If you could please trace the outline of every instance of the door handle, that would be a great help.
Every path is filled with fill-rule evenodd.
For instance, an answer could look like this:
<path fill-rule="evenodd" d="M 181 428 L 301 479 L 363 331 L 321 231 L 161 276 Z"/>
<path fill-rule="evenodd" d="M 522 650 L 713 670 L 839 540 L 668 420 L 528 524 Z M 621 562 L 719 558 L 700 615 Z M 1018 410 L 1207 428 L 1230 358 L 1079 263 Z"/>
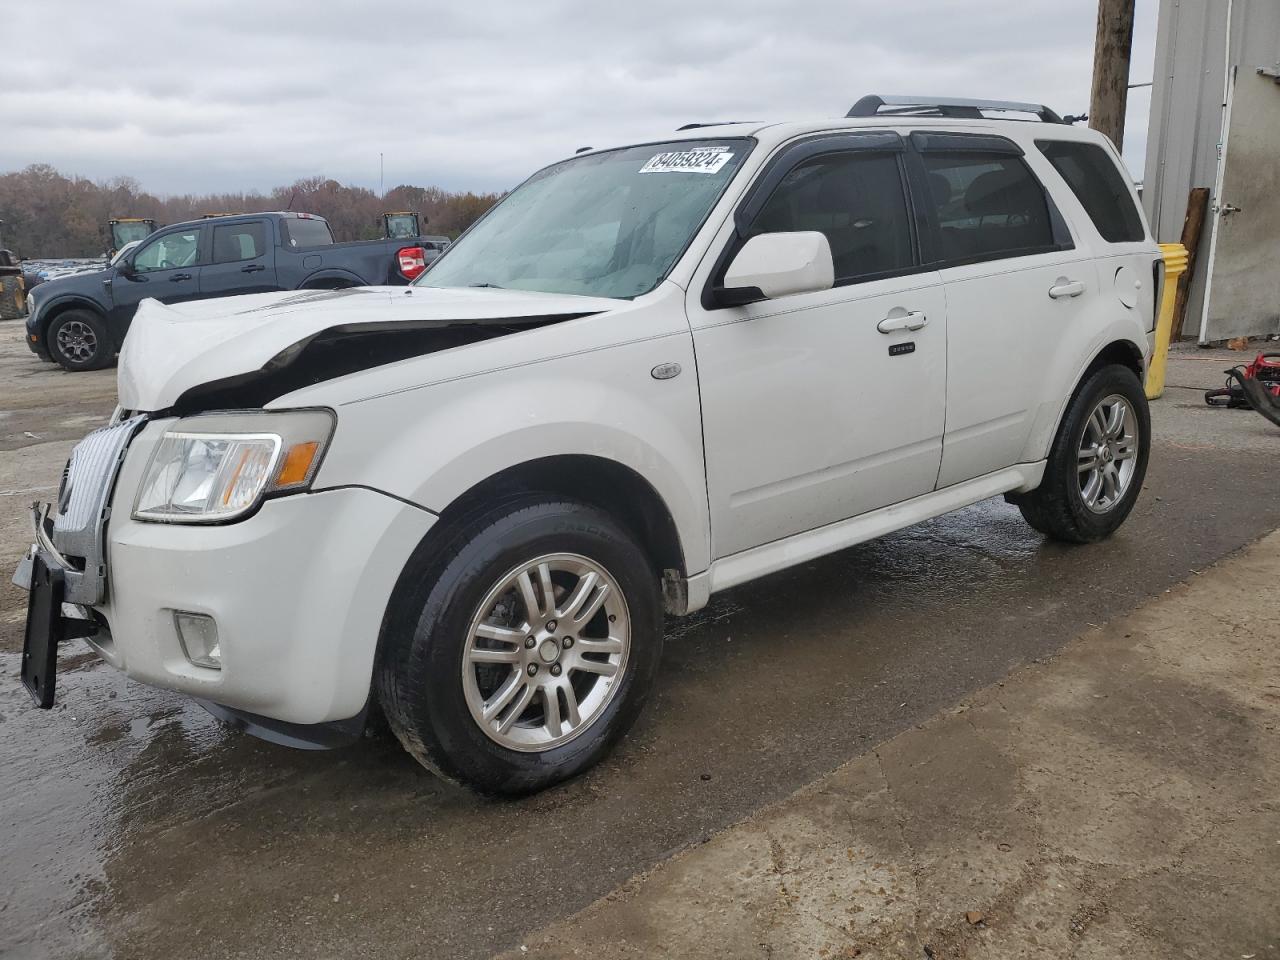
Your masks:
<path fill-rule="evenodd" d="M 877 330 L 883 334 L 888 334 L 902 330 L 917 331 L 925 327 L 928 321 L 926 314 L 921 311 L 906 311 L 901 308 L 895 308 L 891 313 L 878 323 Z"/>
<path fill-rule="evenodd" d="M 1057 299 L 1075 297 L 1084 293 L 1085 287 L 1083 282 L 1070 280 L 1065 277 L 1060 277 L 1048 291 L 1050 298 Z"/>
<path fill-rule="evenodd" d="M 241 268 L 241 272 L 248 273 L 252 273 L 264 271 L 266 269 L 264 265 L 258 264 L 251 264 Z"/>
<path fill-rule="evenodd" d="M 181 273 L 179 274 L 174 274 L 169 277 L 170 282 L 178 282 L 192 279 L 192 274 Z"/>

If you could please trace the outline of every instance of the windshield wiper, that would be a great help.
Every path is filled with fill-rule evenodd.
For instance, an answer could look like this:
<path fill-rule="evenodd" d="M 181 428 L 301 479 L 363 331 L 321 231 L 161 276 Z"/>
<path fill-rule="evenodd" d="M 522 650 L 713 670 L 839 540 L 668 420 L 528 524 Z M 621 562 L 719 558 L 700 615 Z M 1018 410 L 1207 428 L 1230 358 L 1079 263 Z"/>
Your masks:
<path fill-rule="evenodd" d="M 504 289 L 504 287 L 492 283 L 485 282 L 481 283 L 475 283 L 467 285 L 472 288 L 481 288 Z"/>

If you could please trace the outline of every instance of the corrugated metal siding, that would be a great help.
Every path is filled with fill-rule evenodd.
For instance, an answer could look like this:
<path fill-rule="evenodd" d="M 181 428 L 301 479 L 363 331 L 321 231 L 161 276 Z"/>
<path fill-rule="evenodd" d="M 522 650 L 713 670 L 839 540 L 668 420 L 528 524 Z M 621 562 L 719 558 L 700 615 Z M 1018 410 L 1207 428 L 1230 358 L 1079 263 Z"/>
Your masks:
<path fill-rule="evenodd" d="M 1177 242 L 1180 238 L 1188 193 L 1193 186 L 1214 187 L 1222 119 L 1228 0 L 1161 0 L 1144 182 L 1143 203 L 1159 242 Z M 1231 0 L 1231 59 L 1241 72 L 1254 73 L 1259 66 L 1273 66 L 1280 57 L 1280 3 L 1275 0 Z M 1184 334 L 1198 331 L 1207 262 L 1208 232 L 1194 274 Z M 1280 235 L 1275 256 L 1280 260 Z"/>

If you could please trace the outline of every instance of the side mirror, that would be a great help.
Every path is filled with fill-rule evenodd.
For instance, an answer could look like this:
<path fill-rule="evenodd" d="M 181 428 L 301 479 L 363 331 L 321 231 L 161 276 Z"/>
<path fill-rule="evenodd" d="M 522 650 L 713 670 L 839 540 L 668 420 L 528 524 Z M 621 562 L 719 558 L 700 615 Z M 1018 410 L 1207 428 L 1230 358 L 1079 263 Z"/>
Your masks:
<path fill-rule="evenodd" d="M 133 265 L 131 254 L 121 259 L 116 265 L 117 271 L 122 275 L 130 278 L 136 275 L 136 271 Z"/>
<path fill-rule="evenodd" d="M 790 295 L 830 289 L 834 283 L 834 266 L 828 240 L 824 234 L 814 231 L 761 234 L 750 238 L 734 258 L 727 269 L 722 287 L 716 291 L 717 299 L 725 305 L 737 305 Z"/>

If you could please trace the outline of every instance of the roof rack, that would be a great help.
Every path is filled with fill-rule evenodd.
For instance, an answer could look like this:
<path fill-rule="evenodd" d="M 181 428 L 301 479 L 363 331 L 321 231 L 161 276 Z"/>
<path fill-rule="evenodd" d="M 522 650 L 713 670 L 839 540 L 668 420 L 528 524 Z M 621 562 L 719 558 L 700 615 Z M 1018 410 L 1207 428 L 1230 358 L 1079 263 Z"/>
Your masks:
<path fill-rule="evenodd" d="M 880 115 L 939 116 L 956 118 L 983 119 L 983 111 L 1029 113 L 1038 116 L 1041 121 L 1049 123 L 1062 123 L 1067 122 L 1054 111 L 1045 105 L 1012 101 L 954 98 L 868 95 L 858 100 L 849 110 L 845 117 L 872 117 Z"/>
<path fill-rule="evenodd" d="M 734 121 L 725 121 L 697 122 L 687 123 L 677 128 L 676 132 L 715 126 L 732 125 L 754 122 L 756 121 L 742 121 L 736 120 Z"/>

